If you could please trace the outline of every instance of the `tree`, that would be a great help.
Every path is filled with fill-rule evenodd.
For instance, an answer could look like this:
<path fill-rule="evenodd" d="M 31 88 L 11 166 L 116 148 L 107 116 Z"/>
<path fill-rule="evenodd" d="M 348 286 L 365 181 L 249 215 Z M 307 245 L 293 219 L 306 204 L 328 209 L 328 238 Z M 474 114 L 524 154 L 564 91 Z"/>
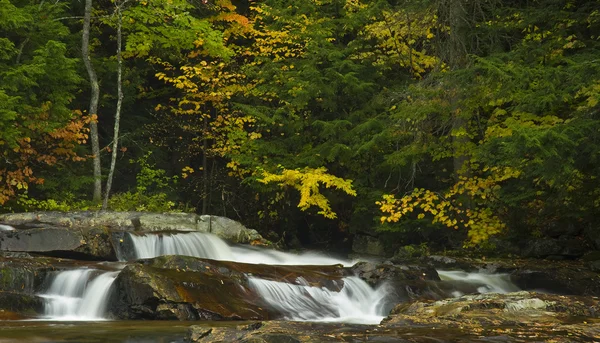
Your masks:
<path fill-rule="evenodd" d="M 92 64 L 90 53 L 90 38 L 91 16 L 93 8 L 93 0 L 85 0 L 84 20 L 82 34 L 82 48 L 83 60 L 89 79 L 91 90 L 88 113 L 93 118 L 90 122 L 90 141 L 92 148 L 93 170 L 94 179 L 93 202 L 100 202 L 102 197 L 102 179 L 101 162 L 100 147 L 97 121 L 98 105 L 100 94 L 98 79 L 94 68 Z"/>
<path fill-rule="evenodd" d="M 110 168 L 106 184 L 106 188 L 103 202 L 102 209 L 106 210 L 108 206 L 108 202 L 112 185 L 114 173 L 116 165 L 117 153 L 119 138 L 119 132 L 121 109 L 123 100 L 122 79 L 123 70 L 122 65 L 123 64 L 122 57 L 122 15 L 123 7 L 129 1 L 123 1 L 115 2 L 115 14 L 117 18 L 117 49 L 116 53 L 117 63 L 117 101 L 113 134 L 113 139 Z"/>
<path fill-rule="evenodd" d="M 87 139 L 87 132 L 83 126 L 92 119 L 81 115 L 80 111 L 74 110 L 71 105 L 81 80 L 76 71 L 76 59 L 68 56 L 68 49 L 65 43 L 69 33 L 67 27 L 53 19 L 64 14 L 65 5 L 49 3 L 37 4 L 22 1 L 18 6 L 6 0 L 1 0 L 0 5 L 0 97 L 0 183 L 0 204 L 4 205 L 21 193 L 27 192 L 31 185 L 44 183 L 44 178 L 39 175 L 46 169 L 59 166 L 70 161 L 83 161 L 76 148 Z"/>

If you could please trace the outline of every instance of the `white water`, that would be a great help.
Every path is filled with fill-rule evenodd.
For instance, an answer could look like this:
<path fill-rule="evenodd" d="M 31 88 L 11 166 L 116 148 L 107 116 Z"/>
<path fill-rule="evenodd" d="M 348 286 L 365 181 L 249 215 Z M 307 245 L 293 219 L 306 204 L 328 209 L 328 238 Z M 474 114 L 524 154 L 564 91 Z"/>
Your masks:
<path fill-rule="evenodd" d="M 87 321 L 91 321 L 104 320 L 103 316 L 105 311 L 106 303 L 110 291 L 110 287 L 116 278 L 118 272 L 109 272 L 92 269 L 78 269 L 58 272 L 54 277 L 47 292 L 39 295 L 45 299 L 45 309 L 44 318 L 52 320 Z"/>
<path fill-rule="evenodd" d="M 510 276 L 507 274 L 496 274 L 474 273 L 470 273 L 462 271 L 449 271 L 437 270 L 439 276 L 442 281 L 459 282 L 463 282 L 475 286 L 479 293 L 506 293 L 520 291 L 518 287 L 510 281 Z M 457 290 L 453 292 L 453 296 L 462 296 L 464 293 Z"/>
<path fill-rule="evenodd" d="M 15 228 L 9 225 L 1 224 L 0 225 L 0 231 L 11 231 L 15 230 Z"/>
<path fill-rule="evenodd" d="M 386 286 L 374 289 L 357 277 L 348 277 L 343 279 L 344 285 L 340 293 L 323 288 L 313 287 L 300 277 L 295 284 L 265 280 L 248 276 L 250 287 L 262 297 L 264 301 L 290 320 L 305 321 L 329 321 L 371 324 L 379 324 L 385 315 L 385 299 L 389 293 Z M 253 247 L 231 246 L 217 236 L 207 233 L 191 232 L 187 233 L 130 235 L 135 248 L 137 258 L 148 258 L 164 255 L 185 255 L 220 260 L 257 264 L 282 265 L 332 265 L 339 264 L 351 267 L 352 261 L 338 259 L 315 253 L 295 254 Z"/>
<path fill-rule="evenodd" d="M 357 277 L 347 277 L 343 279 L 344 285 L 339 293 L 328 289 L 310 286 L 304 279 L 298 278 L 299 285 L 249 277 L 250 285 L 266 302 L 284 315 L 286 320 L 304 321 L 343 322 L 369 324 L 379 324 L 385 316 L 385 299 L 388 293 L 385 285 L 376 289 L 371 288 L 367 283 Z"/>
<path fill-rule="evenodd" d="M 157 257 L 163 255 L 182 255 L 219 260 L 256 264 L 285 265 L 330 265 L 341 264 L 345 266 L 353 266 L 353 261 L 332 258 L 322 254 L 311 252 L 299 254 L 288 253 L 267 249 L 236 246 L 230 246 L 220 238 L 212 234 L 198 232 L 159 234 L 149 234 L 141 235 L 129 234 L 134 244 L 137 259 Z"/>

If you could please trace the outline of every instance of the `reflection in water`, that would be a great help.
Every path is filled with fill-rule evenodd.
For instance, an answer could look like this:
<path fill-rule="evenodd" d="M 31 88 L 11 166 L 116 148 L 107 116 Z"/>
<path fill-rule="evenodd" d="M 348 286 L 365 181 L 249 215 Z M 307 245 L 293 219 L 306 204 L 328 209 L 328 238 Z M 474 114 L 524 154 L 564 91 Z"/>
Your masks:
<path fill-rule="evenodd" d="M 114 321 L 92 322 L 80 322 L 72 323 L 68 322 L 28 321 L 12 322 L 0 321 L 0 343 L 52 343 L 56 342 L 85 343 L 184 343 L 187 330 L 189 326 L 198 323 L 186 322 L 158 321 L 149 322 L 145 321 Z M 232 325 L 227 323 L 220 323 L 220 325 Z"/>

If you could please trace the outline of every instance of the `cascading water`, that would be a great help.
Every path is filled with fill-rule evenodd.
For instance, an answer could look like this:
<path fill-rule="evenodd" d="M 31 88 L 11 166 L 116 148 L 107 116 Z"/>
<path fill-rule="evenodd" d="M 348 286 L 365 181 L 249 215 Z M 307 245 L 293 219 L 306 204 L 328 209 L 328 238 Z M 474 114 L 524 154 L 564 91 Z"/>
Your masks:
<path fill-rule="evenodd" d="M 286 319 L 302 321 L 333 321 L 369 324 L 378 324 L 386 314 L 385 300 L 389 293 L 386 286 L 374 289 L 357 277 L 347 277 L 342 280 L 344 284 L 341 291 L 337 292 L 324 288 L 310 286 L 304 279 L 299 278 L 296 284 L 266 280 L 248 276 L 250 287 L 268 304 L 284 315 Z M 342 260 L 315 253 L 294 254 L 252 247 L 230 246 L 218 237 L 212 234 L 196 232 L 184 233 L 148 233 L 143 235 L 129 234 L 138 258 L 148 258 L 164 255 L 185 255 L 213 259 L 255 264 L 286 265 L 328 265 L 341 264 L 347 266 L 353 265 L 351 261 Z"/>
<path fill-rule="evenodd" d="M 39 295 L 45 299 L 45 311 L 44 318 L 54 320 L 103 320 L 106 303 L 110 291 L 110 287 L 116 278 L 118 272 L 115 271 L 111 272 L 92 269 L 77 269 L 59 272 L 53 277 L 48 292 Z"/>
<path fill-rule="evenodd" d="M 268 249 L 261 249 L 250 247 L 230 246 L 220 238 L 209 233 L 193 232 L 183 233 L 149 233 L 142 235 L 129 234 L 134 246 L 137 259 L 157 257 L 163 255 L 182 255 L 219 260 L 256 264 L 287 265 L 328 265 L 341 264 L 345 266 L 353 265 L 351 261 L 342 260 L 315 253 L 292 254 Z"/>
<path fill-rule="evenodd" d="M 511 282 L 509 274 L 497 274 L 475 273 L 470 273 L 462 271 L 451 271 L 437 270 L 438 274 L 442 280 L 453 284 L 457 289 L 452 292 L 454 296 L 460 296 L 464 294 L 466 289 L 472 289 L 479 293 L 506 293 L 520 291 L 521 289 Z M 471 290 L 466 291 L 471 293 Z"/>
<path fill-rule="evenodd" d="M 0 231 L 14 231 L 15 229 L 15 228 L 9 225 L 1 224 L 0 225 Z"/>
<path fill-rule="evenodd" d="M 388 294 L 388 288 L 384 285 L 375 290 L 362 280 L 357 277 L 349 277 L 343 278 L 343 288 L 338 293 L 325 288 L 310 286 L 304 279 L 298 278 L 299 285 L 261 279 L 250 277 L 249 281 L 250 285 L 266 302 L 284 315 L 285 319 L 299 321 L 317 321 L 344 322 L 368 324 L 379 324 L 385 315 L 385 300 Z"/>
<path fill-rule="evenodd" d="M 150 258 L 165 255 L 182 255 L 213 259 L 218 260 L 233 260 L 234 258 L 231 249 L 226 242 L 214 235 L 196 232 L 190 233 L 175 233 L 147 234 L 141 235 L 129 234 L 135 249 L 137 259 Z"/>

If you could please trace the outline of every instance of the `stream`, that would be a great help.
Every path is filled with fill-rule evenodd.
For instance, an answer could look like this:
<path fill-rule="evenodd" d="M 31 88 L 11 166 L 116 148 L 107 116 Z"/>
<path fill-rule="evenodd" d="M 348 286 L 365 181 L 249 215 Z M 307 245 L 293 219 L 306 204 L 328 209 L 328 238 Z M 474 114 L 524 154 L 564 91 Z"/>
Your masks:
<path fill-rule="evenodd" d="M 343 259 L 316 252 L 292 253 L 241 244 L 230 244 L 213 234 L 194 231 L 157 231 L 153 232 L 121 232 L 114 255 L 118 260 L 91 261 L 34 257 L 16 254 L 3 255 L 3 265 L 25 263 L 25 269 L 18 269 L 8 278 L 5 269 L 0 280 L 6 289 L 0 289 L 0 301 L 10 301 L 2 308 L 15 309 L 31 301 L 39 301 L 38 314 L 18 318 L 19 313 L 0 310 L 0 343 L 59 342 L 180 343 L 197 331 L 200 338 L 209 335 L 216 337 L 206 341 L 243 341 L 231 335 L 269 335 L 304 335 L 304 342 L 498 342 L 492 338 L 505 335 L 507 342 L 537 342 L 539 337 L 557 337 L 556 342 L 577 342 L 600 333 L 600 324 L 595 318 L 600 309 L 596 298 L 564 298 L 545 292 L 533 294 L 522 292 L 507 273 L 468 272 L 441 268 L 427 270 L 420 266 L 407 266 L 376 262 L 356 268 L 358 260 Z M 0 223 L 0 232 L 10 240 L 22 229 Z M 12 299 L 10 293 L 23 288 L 25 297 Z M 546 325 L 527 326 L 541 319 Z M 40 280 L 33 268 L 41 268 Z M 466 322 L 454 322 L 464 314 Z M 472 322 L 474 330 L 462 330 Z M 533 333 L 530 337 L 521 327 L 528 328 Z M 17 240 L 11 243 L 18 247 L 25 246 Z M 548 307 L 558 301 L 565 305 Z M 281 342 L 297 342 L 283 337 Z M 23 230 L 24 236 L 34 231 Z M 589 328 L 580 324 L 594 323 Z"/>

